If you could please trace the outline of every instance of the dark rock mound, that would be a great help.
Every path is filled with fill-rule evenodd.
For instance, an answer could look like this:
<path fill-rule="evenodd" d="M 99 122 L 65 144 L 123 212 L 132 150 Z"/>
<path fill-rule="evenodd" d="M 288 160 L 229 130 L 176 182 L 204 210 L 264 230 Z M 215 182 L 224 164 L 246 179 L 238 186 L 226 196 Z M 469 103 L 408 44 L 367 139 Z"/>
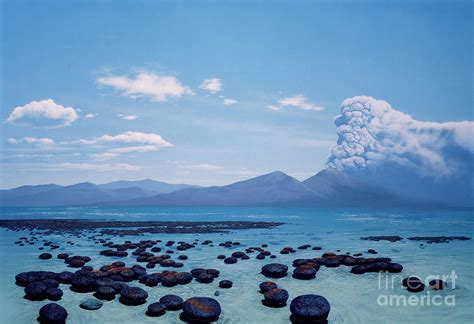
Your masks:
<path fill-rule="evenodd" d="M 190 283 L 193 279 L 192 275 L 190 273 L 186 272 L 178 272 L 175 277 L 177 281 L 178 284 L 182 285 Z"/>
<path fill-rule="evenodd" d="M 157 317 L 165 314 L 166 310 L 165 306 L 158 302 L 156 302 L 149 305 L 146 312 L 146 315 L 152 317 Z"/>
<path fill-rule="evenodd" d="M 86 276 L 77 276 L 72 280 L 70 289 L 75 292 L 84 293 L 93 292 L 96 288 L 96 282 L 93 278 Z"/>
<path fill-rule="evenodd" d="M 34 281 L 27 285 L 24 290 L 25 292 L 25 298 L 29 300 L 38 301 L 43 300 L 46 298 L 46 294 L 47 286 L 42 282 L 38 281 Z"/>
<path fill-rule="evenodd" d="M 74 277 L 74 275 L 72 272 L 66 271 L 64 271 L 58 274 L 58 281 L 61 283 L 65 284 L 69 284 L 73 281 Z"/>
<path fill-rule="evenodd" d="M 207 323 L 217 321 L 221 313 L 221 308 L 219 303 L 215 299 L 207 297 L 192 297 L 184 302 L 183 307 L 183 311 L 181 315 L 181 319 L 186 322 L 197 323 Z"/>
<path fill-rule="evenodd" d="M 277 263 L 271 263 L 273 264 L 268 264 L 262 267 L 262 274 L 267 277 L 274 278 L 281 278 L 286 276 L 287 274 L 288 267 L 286 265 Z"/>
<path fill-rule="evenodd" d="M 288 301 L 289 296 L 288 292 L 286 290 L 278 288 L 274 288 L 264 293 L 264 299 L 262 302 L 265 306 L 278 308 L 279 307 L 284 307 L 286 304 L 287 299 Z"/>
<path fill-rule="evenodd" d="M 105 285 L 97 288 L 96 292 L 94 294 L 95 297 L 102 300 L 112 300 L 114 299 L 117 292 L 116 291 L 113 287 Z"/>
<path fill-rule="evenodd" d="M 407 289 L 407 291 L 412 292 L 419 292 L 423 291 L 425 286 L 418 277 L 409 277 L 404 279 L 403 278 L 402 285 L 405 286 Z"/>
<path fill-rule="evenodd" d="M 219 287 L 222 288 L 227 289 L 232 287 L 233 283 L 232 281 L 228 280 L 223 280 L 219 282 Z"/>
<path fill-rule="evenodd" d="M 212 283 L 214 279 L 214 276 L 212 274 L 205 272 L 200 274 L 196 277 L 196 281 L 200 282 L 201 283 Z"/>
<path fill-rule="evenodd" d="M 328 301 L 324 297 L 317 295 L 310 294 L 299 296 L 292 300 L 290 307 L 291 315 L 290 320 L 291 318 L 292 323 L 323 323 L 327 322 L 327 318 L 329 314 L 330 310 L 330 305 Z"/>
<path fill-rule="evenodd" d="M 272 289 L 277 288 L 277 284 L 271 281 L 267 281 L 259 284 L 260 292 L 263 293 L 264 293 Z"/>
<path fill-rule="evenodd" d="M 434 279 L 436 280 L 432 280 L 429 282 L 429 286 L 433 289 L 437 290 L 441 290 L 445 288 L 447 284 L 446 283 L 445 281 L 438 279 Z"/>
<path fill-rule="evenodd" d="M 61 289 L 57 288 L 48 288 L 46 291 L 46 298 L 49 300 L 53 301 L 57 301 L 61 299 L 63 295 L 63 291 Z"/>
<path fill-rule="evenodd" d="M 49 253 L 43 253 L 39 255 L 39 259 L 44 260 L 51 259 L 52 257 L 53 256 Z"/>
<path fill-rule="evenodd" d="M 133 306 L 140 305 L 145 303 L 147 298 L 148 298 L 148 293 L 144 290 L 138 287 L 124 287 L 120 292 L 120 302 L 123 304 Z"/>
<path fill-rule="evenodd" d="M 297 267 L 293 272 L 293 278 L 301 280 L 307 280 L 314 279 L 316 276 L 316 272 L 317 272 L 315 268 L 309 265 L 304 265 Z"/>
<path fill-rule="evenodd" d="M 66 323 L 66 320 L 68 316 L 66 309 L 59 305 L 55 303 L 50 303 L 45 305 L 40 309 L 39 314 L 38 321 L 43 324 L 61 324 Z"/>
<path fill-rule="evenodd" d="M 174 311 L 178 310 L 182 308 L 184 302 L 182 298 L 176 295 L 173 295 L 169 294 L 171 295 L 166 295 L 160 298 L 159 302 L 164 306 L 166 310 L 170 311 Z"/>
<path fill-rule="evenodd" d="M 387 268 L 388 272 L 393 273 L 399 273 L 403 270 L 403 266 L 397 263 L 389 263 Z"/>
<path fill-rule="evenodd" d="M 233 264 L 237 263 L 238 259 L 234 257 L 228 257 L 224 259 L 224 263 L 227 264 Z"/>

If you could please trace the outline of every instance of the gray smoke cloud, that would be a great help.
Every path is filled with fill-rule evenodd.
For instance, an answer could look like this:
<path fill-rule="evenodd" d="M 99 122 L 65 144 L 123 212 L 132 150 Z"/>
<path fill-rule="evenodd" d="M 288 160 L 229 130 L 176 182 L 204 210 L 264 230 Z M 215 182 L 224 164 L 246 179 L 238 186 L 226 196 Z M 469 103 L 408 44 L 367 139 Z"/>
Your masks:
<path fill-rule="evenodd" d="M 337 144 L 331 148 L 331 155 L 327 162 L 327 167 L 347 171 L 355 171 L 380 167 L 387 165 L 394 166 L 423 176 L 436 177 L 447 177 L 463 173 L 472 174 L 472 165 L 474 154 L 474 122 L 470 121 L 438 123 L 432 122 L 417 121 L 409 115 L 396 110 L 384 101 L 365 96 L 357 96 L 346 100 L 342 103 L 341 112 L 335 119 L 338 136 Z"/>

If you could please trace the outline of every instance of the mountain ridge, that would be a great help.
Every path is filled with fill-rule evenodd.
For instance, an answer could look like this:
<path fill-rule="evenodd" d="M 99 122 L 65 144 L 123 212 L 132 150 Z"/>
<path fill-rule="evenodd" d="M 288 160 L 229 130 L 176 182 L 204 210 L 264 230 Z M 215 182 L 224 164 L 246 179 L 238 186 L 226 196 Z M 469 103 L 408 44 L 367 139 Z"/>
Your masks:
<path fill-rule="evenodd" d="M 257 207 L 261 206 L 284 207 L 402 207 L 439 206 L 435 203 L 427 201 L 417 201 L 386 188 L 369 183 L 358 177 L 332 169 L 324 169 L 313 176 L 301 181 L 280 171 L 273 172 L 222 186 L 201 187 L 183 184 L 171 184 L 148 179 L 133 181 L 121 180 L 97 185 L 89 182 L 85 182 L 67 186 L 50 185 L 26 186 L 0 191 L 0 206 L 78 206 L 83 205 L 94 206 L 163 206 L 186 207 Z M 163 192 L 156 192 L 159 188 Z"/>

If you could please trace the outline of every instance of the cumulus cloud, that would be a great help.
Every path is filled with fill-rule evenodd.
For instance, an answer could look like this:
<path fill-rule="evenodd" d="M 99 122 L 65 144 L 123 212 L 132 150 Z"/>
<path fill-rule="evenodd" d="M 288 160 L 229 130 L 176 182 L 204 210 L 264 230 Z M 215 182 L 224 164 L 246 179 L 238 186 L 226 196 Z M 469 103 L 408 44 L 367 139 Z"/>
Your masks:
<path fill-rule="evenodd" d="M 137 116 L 135 115 L 129 115 L 119 114 L 118 117 L 122 118 L 120 119 L 131 121 L 137 119 Z"/>
<path fill-rule="evenodd" d="M 124 133 L 116 135 L 104 135 L 91 140 L 83 139 L 76 141 L 76 143 L 92 145 L 90 144 L 116 143 L 121 144 L 125 143 L 130 144 L 142 144 L 144 145 L 125 146 L 108 149 L 106 152 L 93 154 L 92 157 L 96 159 L 103 160 L 111 159 L 120 156 L 121 154 L 134 153 L 139 153 L 157 151 L 164 147 L 173 147 L 174 145 L 163 139 L 159 134 L 149 133 L 145 133 L 128 131 Z"/>
<path fill-rule="evenodd" d="M 308 100 L 304 95 L 300 94 L 292 97 L 287 97 L 280 100 L 277 104 L 273 105 L 268 105 L 267 108 L 271 110 L 277 111 L 282 109 L 285 107 L 293 107 L 299 109 L 310 111 L 314 111 L 318 112 L 324 110 L 324 107 L 313 104 L 308 102 L 307 100 Z"/>
<path fill-rule="evenodd" d="M 140 98 L 144 97 L 159 102 L 164 102 L 170 99 L 180 97 L 187 94 L 193 94 L 193 91 L 187 86 L 181 83 L 175 76 L 165 75 L 160 75 L 149 72 L 142 72 L 133 77 L 115 75 L 100 77 L 96 79 L 98 84 L 104 86 L 109 86 L 119 91 L 123 95 L 132 98 Z"/>
<path fill-rule="evenodd" d="M 221 91 L 223 87 L 221 80 L 222 79 L 216 78 L 212 78 L 214 79 L 208 79 L 204 80 L 200 86 L 201 89 L 206 90 L 212 93 L 215 93 Z"/>
<path fill-rule="evenodd" d="M 16 144 L 23 143 L 41 145 L 53 145 L 55 144 L 54 140 L 53 140 L 49 138 L 40 138 L 31 137 L 27 137 L 18 140 L 14 138 L 8 138 L 7 142 L 8 141 L 11 144 Z"/>
<path fill-rule="evenodd" d="M 87 163 L 61 163 L 53 166 L 57 168 L 62 169 L 82 170 L 91 171 L 97 171 L 101 172 L 112 171 L 136 171 L 141 168 L 138 166 L 125 163 L 109 164 Z"/>
<path fill-rule="evenodd" d="M 83 139 L 79 140 L 78 143 L 87 144 L 95 144 L 107 142 L 137 143 L 149 144 L 154 146 L 158 148 L 165 147 L 170 147 L 175 146 L 162 138 L 159 134 L 151 133 L 147 133 L 128 131 L 121 134 L 115 135 L 104 135 L 91 140 Z"/>
<path fill-rule="evenodd" d="M 233 105 L 237 103 L 238 101 L 234 99 L 230 99 L 227 98 L 223 99 L 224 106 L 225 105 Z"/>
<path fill-rule="evenodd" d="M 79 117 L 75 109 L 71 107 L 65 107 L 59 104 L 57 104 L 51 99 L 46 99 L 48 100 L 33 101 L 23 106 L 19 106 L 13 109 L 7 120 L 7 122 L 14 124 L 25 124 L 27 125 L 34 124 L 38 126 L 69 126 Z"/>
<path fill-rule="evenodd" d="M 343 170 L 353 170 L 381 166 L 385 164 L 396 165 L 425 176 L 431 176 L 440 177 L 453 175 L 468 168 L 474 153 L 474 122 L 469 121 L 440 123 L 417 121 L 409 115 L 393 109 L 387 102 L 364 96 L 359 96 L 352 98 L 346 99 L 341 106 L 341 114 L 335 118 L 338 137 L 337 145 L 333 146 L 331 150 L 331 155 L 327 163 L 328 167 Z M 471 157 L 466 161 L 466 156 Z"/>
<path fill-rule="evenodd" d="M 90 119 L 94 118 L 99 114 L 95 113 L 89 113 L 85 115 L 84 118 Z"/>

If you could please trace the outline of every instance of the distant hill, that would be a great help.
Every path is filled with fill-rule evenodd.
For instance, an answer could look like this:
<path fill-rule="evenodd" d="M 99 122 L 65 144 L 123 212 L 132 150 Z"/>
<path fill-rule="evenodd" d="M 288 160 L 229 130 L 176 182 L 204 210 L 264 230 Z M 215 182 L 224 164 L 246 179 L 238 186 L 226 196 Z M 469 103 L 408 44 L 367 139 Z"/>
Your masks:
<path fill-rule="evenodd" d="M 218 186 L 203 188 L 192 188 L 146 198 L 140 198 L 113 204 L 131 206 L 276 206 L 326 207 L 333 206 L 387 206 L 414 205 L 412 202 L 384 189 L 370 185 L 334 170 L 323 170 L 314 176 L 302 182 L 279 171 L 224 186 Z"/>
<path fill-rule="evenodd" d="M 200 187 L 183 184 L 171 184 L 151 180 L 129 181 L 117 181 L 105 184 L 81 183 L 69 186 L 48 185 L 34 186 L 25 186 L 9 190 L 0 190 L 0 201 L 2 206 L 67 206 L 90 205 L 113 206 L 240 206 L 250 207 L 263 206 L 283 207 L 287 206 L 300 207 L 370 207 L 419 206 L 434 205 L 420 200 L 413 200 L 375 184 L 367 182 L 360 178 L 331 169 L 326 169 L 301 182 L 285 173 L 278 171 L 224 186 Z"/>
<path fill-rule="evenodd" d="M 144 180 L 130 181 L 121 180 L 99 185 L 100 188 L 107 189 L 121 189 L 126 188 L 137 187 L 150 192 L 155 192 L 155 194 L 162 193 L 169 193 L 180 190 L 188 188 L 198 188 L 198 186 L 194 186 L 185 184 L 173 184 L 147 179 Z"/>
<path fill-rule="evenodd" d="M 68 186 L 62 186 L 51 184 L 47 185 L 29 186 L 24 186 L 8 190 L 0 190 L 0 205 L 5 206 L 65 206 L 88 205 L 99 203 L 120 201 L 153 196 L 162 193 L 167 193 L 185 188 L 193 187 L 193 186 L 181 184 L 171 184 L 150 180 L 144 180 L 140 181 L 118 181 L 102 185 L 98 185 L 91 183 L 81 183 Z"/>
<path fill-rule="evenodd" d="M 292 205 L 307 204 L 308 201 L 317 200 L 321 198 L 307 187 L 296 179 L 287 175 L 282 172 L 278 171 L 224 186 L 217 186 L 202 188 L 191 188 L 170 193 L 142 199 L 136 199 L 121 203 L 122 205 L 147 206 L 257 206 L 280 205 Z"/>
<path fill-rule="evenodd" d="M 327 203 L 332 206 L 369 206 L 373 207 L 380 206 L 395 206 L 416 205 L 414 201 L 401 196 L 387 189 L 366 182 L 361 179 L 333 169 L 324 169 L 315 175 L 301 182 L 317 194 L 325 198 Z"/>

